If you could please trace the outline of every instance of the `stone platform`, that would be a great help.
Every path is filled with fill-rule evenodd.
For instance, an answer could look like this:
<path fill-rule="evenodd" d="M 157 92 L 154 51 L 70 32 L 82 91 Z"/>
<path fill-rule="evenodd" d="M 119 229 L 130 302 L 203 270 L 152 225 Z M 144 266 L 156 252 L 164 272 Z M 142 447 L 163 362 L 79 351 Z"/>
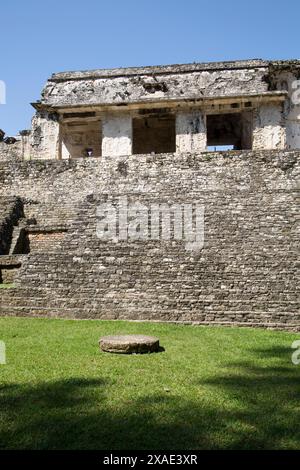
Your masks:
<path fill-rule="evenodd" d="M 101 350 L 107 352 L 113 353 L 130 354 L 158 352 L 159 350 L 159 339 L 155 337 L 150 336 L 138 335 L 118 335 L 114 336 L 108 336 L 100 338 L 99 343 Z"/>

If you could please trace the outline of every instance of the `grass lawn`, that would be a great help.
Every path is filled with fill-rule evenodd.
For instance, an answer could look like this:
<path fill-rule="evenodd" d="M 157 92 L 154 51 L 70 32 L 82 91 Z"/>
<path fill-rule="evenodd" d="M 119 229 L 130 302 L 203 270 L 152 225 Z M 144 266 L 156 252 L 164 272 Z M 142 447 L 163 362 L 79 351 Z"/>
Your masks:
<path fill-rule="evenodd" d="M 300 449 L 300 367 L 291 364 L 291 344 L 300 335 L 290 333 L 241 328 L 202 327 L 161 324 L 120 322 L 0 318 L 0 339 L 6 343 L 7 365 L 0 365 L 0 449 L 151 449 L 155 450 L 194 449 Z M 99 336 L 119 333 L 133 333 L 157 335 L 166 352 L 146 355 L 116 355 L 100 352 L 98 342 Z"/>

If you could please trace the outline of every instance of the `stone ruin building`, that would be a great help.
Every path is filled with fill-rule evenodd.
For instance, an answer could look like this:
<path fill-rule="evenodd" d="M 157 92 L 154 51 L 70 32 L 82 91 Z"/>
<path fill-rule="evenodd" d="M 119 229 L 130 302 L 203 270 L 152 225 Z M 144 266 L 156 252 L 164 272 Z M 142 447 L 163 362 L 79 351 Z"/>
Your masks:
<path fill-rule="evenodd" d="M 201 324 L 229 324 L 272 327 L 300 330 L 299 297 L 296 289 L 297 261 L 299 242 L 297 227 L 297 180 L 299 173 L 300 135 L 300 61 L 275 61 L 252 60 L 244 61 L 55 73 L 47 82 L 38 101 L 32 104 L 35 110 L 31 130 L 22 130 L 17 137 L 7 137 L 0 131 L 0 284 L 11 284 L 13 288 L 0 290 L 0 314 L 17 315 L 194 322 Z M 102 240 L 96 236 L 97 208 L 101 203 L 116 204 L 117 199 L 125 196 L 129 202 L 138 201 L 144 205 L 201 203 L 205 209 L 204 244 L 199 252 L 187 251 L 183 240 Z"/>

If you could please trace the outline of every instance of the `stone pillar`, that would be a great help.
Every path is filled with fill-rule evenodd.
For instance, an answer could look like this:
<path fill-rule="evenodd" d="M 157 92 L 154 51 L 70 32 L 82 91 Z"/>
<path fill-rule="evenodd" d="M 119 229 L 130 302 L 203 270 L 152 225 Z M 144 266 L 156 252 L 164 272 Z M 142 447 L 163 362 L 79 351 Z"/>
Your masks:
<path fill-rule="evenodd" d="M 60 158 L 63 159 L 69 159 L 71 157 L 69 152 L 63 140 L 61 140 L 61 151 Z"/>
<path fill-rule="evenodd" d="M 194 153 L 206 151 L 207 145 L 206 118 L 200 111 L 195 111 L 191 112 L 181 112 L 177 114 L 176 119 L 176 153 L 182 153 L 186 152 L 190 153 Z"/>
<path fill-rule="evenodd" d="M 286 145 L 287 149 L 300 149 L 300 81 L 298 65 L 289 67 L 280 66 L 275 68 L 273 72 L 272 80 L 278 91 L 288 91 L 288 96 L 284 104 L 283 116 L 285 120 L 286 134 Z"/>
<path fill-rule="evenodd" d="M 287 141 L 287 149 L 300 149 L 300 81 L 294 73 L 287 73 L 286 78 L 287 83 L 288 81 L 289 98 L 288 103 L 286 103 L 285 115 L 286 117 Z"/>
<path fill-rule="evenodd" d="M 30 160 L 32 151 L 30 141 L 31 131 L 29 130 L 24 130 L 20 131 L 22 150 L 22 159 L 25 160 Z"/>
<path fill-rule="evenodd" d="M 253 126 L 253 111 L 246 111 L 242 112 L 242 127 L 241 144 L 241 148 L 244 150 L 251 150 L 252 148 Z"/>
<path fill-rule="evenodd" d="M 32 119 L 32 131 L 30 139 L 32 158 L 37 159 L 60 159 L 60 126 L 58 117 L 56 113 L 49 113 L 45 111 L 38 111 Z"/>
<path fill-rule="evenodd" d="M 253 150 L 261 150 L 284 149 L 286 146 L 286 131 L 284 123 L 283 125 L 282 105 L 270 103 L 271 104 L 263 104 L 254 112 L 253 135 L 253 141 L 252 146 Z"/>
<path fill-rule="evenodd" d="M 124 156 L 132 154 L 132 118 L 130 114 L 122 115 L 118 115 L 110 114 L 105 116 L 103 120 L 102 129 L 102 156 Z"/>

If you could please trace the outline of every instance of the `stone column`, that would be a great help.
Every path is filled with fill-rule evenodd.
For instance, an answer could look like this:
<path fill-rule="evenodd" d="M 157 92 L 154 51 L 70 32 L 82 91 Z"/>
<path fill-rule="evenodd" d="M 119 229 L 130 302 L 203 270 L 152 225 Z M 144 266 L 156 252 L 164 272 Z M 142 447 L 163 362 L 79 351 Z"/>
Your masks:
<path fill-rule="evenodd" d="M 41 111 L 36 113 L 32 120 L 32 131 L 30 137 L 31 150 L 33 159 L 59 159 L 60 157 L 59 119 L 56 113 L 49 113 L 45 111 Z"/>
<path fill-rule="evenodd" d="M 176 119 L 176 152 L 179 153 L 189 152 L 190 153 L 194 153 L 206 151 L 207 143 L 206 121 L 206 117 L 199 111 L 195 111 L 191 112 L 181 112 L 177 114 Z"/>
<path fill-rule="evenodd" d="M 20 131 L 22 150 L 22 159 L 25 160 L 30 160 L 32 156 L 32 151 L 30 141 L 31 131 L 29 130 L 24 130 Z"/>
<path fill-rule="evenodd" d="M 110 114 L 105 116 L 102 123 L 102 156 L 124 156 L 132 154 L 132 118 L 130 114 L 122 115 L 118 115 Z"/>
<path fill-rule="evenodd" d="M 269 104 L 262 104 L 258 109 L 254 111 L 253 136 L 252 146 L 253 150 L 259 150 L 284 149 L 286 146 L 286 130 L 283 121 L 282 108 L 281 104 L 275 104 L 271 103 Z"/>
<path fill-rule="evenodd" d="M 70 154 L 63 140 L 61 140 L 61 150 L 60 159 L 67 159 L 71 158 Z"/>

